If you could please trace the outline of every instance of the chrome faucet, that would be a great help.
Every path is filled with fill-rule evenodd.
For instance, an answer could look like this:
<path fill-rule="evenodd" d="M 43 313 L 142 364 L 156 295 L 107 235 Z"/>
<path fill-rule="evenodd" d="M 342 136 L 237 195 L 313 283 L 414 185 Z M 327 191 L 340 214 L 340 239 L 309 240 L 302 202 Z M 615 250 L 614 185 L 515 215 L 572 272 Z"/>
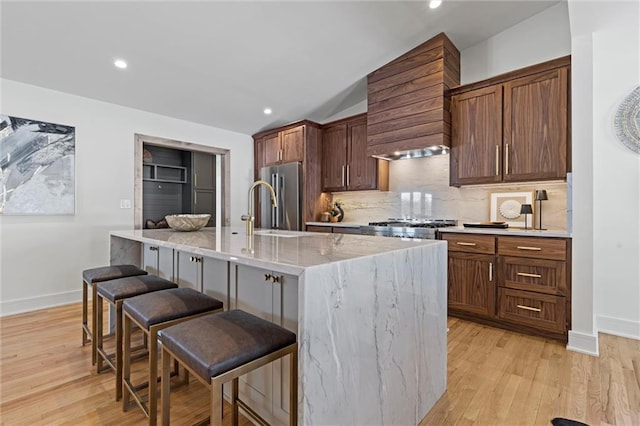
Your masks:
<path fill-rule="evenodd" d="M 260 185 L 264 185 L 268 188 L 270 192 L 272 205 L 277 208 L 277 202 L 275 192 L 271 184 L 263 180 L 256 180 L 250 188 L 248 192 L 248 213 L 241 216 L 241 220 L 247 222 L 246 227 L 246 235 L 249 236 L 253 235 L 253 223 L 255 218 L 255 214 L 253 202 L 254 197 L 253 194 L 255 188 Z"/>

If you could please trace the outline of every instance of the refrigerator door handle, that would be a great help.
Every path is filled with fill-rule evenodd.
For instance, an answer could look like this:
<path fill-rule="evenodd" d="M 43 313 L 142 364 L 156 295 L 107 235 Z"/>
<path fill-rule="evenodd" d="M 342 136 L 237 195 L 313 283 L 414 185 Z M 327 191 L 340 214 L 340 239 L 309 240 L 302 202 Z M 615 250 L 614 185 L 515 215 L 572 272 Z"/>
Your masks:
<path fill-rule="evenodd" d="M 276 199 L 279 206 L 280 204 L 280 189 L 277 185 L 278 179 L 278 173 L 273 173 L 271 176 L 271 186 L 273 187 L 276 194 Z M 276 230 L 279 226 L 278 213 L 277 208 L 276 208 L 271 205 L 271 228 Z"/>
<path fill-rule="evenodd" d="M 284 176 L 278 175 L 278 204 L 280 208 L 277 209 L 278 219 L 278 229 L 286 229 L 290 228 L 286 225 L 285 214 L 286 216 L 285 199 L 286 199 L 285 194 L 285 180 Z M 285 226 L 285 228 L 282 227 Z"/>

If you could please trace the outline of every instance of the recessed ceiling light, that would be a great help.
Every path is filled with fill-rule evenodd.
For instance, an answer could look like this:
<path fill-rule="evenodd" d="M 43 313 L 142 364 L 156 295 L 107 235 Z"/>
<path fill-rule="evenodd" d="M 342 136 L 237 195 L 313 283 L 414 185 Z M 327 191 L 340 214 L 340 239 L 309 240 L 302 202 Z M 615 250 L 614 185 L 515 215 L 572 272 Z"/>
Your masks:
<path fill-rule="evenodd" d="M 434 9 L 440 6 L 442 2 L 442 0 L 431 0 L 429 4 L 429 7 L 432 9 Z"/>
<path fill-rule="evenodd" d="M 272 112 L 273 111 L 269 108 L 265 108 L 263 112 L 264 112 L 265 115 L 270 115 Z"/>
<path fill-rule="evenodd" d="M 120 59 L 116 59 L 114 62 L 114 65 L 118 68 L 123 69 L 127 68 L 127 64 L 124 60 Z"/>

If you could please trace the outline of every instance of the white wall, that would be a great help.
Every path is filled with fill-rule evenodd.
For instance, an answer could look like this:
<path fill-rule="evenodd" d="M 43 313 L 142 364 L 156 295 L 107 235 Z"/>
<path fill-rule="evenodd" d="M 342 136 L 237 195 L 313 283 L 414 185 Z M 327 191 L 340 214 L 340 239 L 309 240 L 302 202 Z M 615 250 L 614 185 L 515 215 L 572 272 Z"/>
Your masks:
<path fill-rule="evenodd" d="M 134 134 L 138 133 L 223 148 L 230 149 L 231 172 L 230 216 L 232 225 L 242 225 L 239 219 L 246 206 L 246 192 L 252 179 L 253 157 L 253 142 L 250 136 L 58 92 L 7 80 L 0 80 L 0 110 L 4 114 L 75 126 L 76 130 L 76 214 L 72 216 L 0 216 L 0 311 L 2 315 L 76 301 L 81 299 L 81 270 L 109 264 L 109 230 L 133 228 L 133 209 L 119 209 L 120 199 L 134 200 Z"/>
<path fill-rule="evenodd" d="M 572 34 L 577 62 L 573 65 L 573 76 L 583 76 L 573 80 L 573 129 L 587 128 L 577 141 L 574 133 L 574 176 L 582 181 L 574 182 L 574 186 L 593 184 L 592 197 L 574 197 L 574 223 L 580 221 L 579 229 L 573 229 L 591 245 L 574 247 L 574 253 L 590 263 L 574 262 L 574 280 L 583 278 L 584 270 L 592 264 L 595 320 L 596 330 L 640 339 L 640 215 L 640 156 L 622 145 L 616 138 L 613 126 L 614 115 L 620 103 L 640 82 L 640 1 L 615 2 L 611 1 L 587 2 L 571 0 L 569 4 Z M 591 223 L 579 216 L 593 210 Z M 583 107 L 590 99 L 590 108 Z M 579 169 L 584 171 L 584 175 L 578 173 Z"/>
<path fill-rule="evenodd" d="M 461 51 L 461 85 L 492 77 L 496 75 L 570 54 L 571 40 L 568 23 L 567 2 L 562 2 L 478 44 Z"/>

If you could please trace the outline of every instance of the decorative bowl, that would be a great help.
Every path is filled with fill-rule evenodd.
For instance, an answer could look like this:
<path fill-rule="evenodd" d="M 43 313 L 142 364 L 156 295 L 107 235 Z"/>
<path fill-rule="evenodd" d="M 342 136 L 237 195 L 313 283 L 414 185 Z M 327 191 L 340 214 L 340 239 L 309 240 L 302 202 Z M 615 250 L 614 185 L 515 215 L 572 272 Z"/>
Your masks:
<path fill-rule="evenodd" d="M 211 216 L 210 214 L 179 214 L 175 215 L 170 215 L 164 216 L 170 228 L 179 231 L 195 231 L 200 229 L 205 226 L 208 222 Z"/>

